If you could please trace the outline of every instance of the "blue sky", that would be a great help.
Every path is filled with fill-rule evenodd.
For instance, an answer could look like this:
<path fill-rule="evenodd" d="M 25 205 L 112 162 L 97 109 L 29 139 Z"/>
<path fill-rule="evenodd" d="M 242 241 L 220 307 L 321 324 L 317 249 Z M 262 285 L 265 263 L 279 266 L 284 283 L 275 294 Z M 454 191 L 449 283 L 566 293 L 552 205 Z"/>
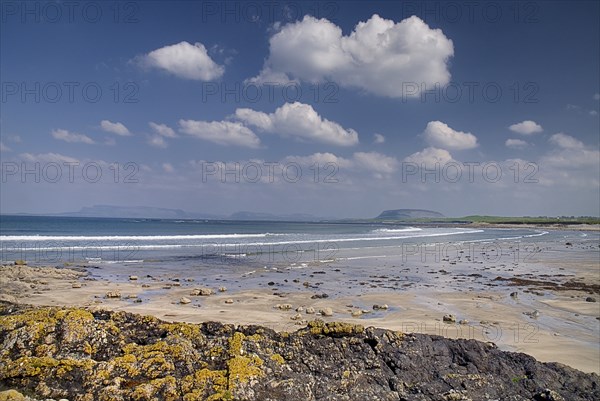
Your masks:
<path fill-rule="evenodd" d="M 226 2 L 198 1 L 162 2 L 37 2 L 1 1 L 0 58 L 2 92 L 0 116 L 2 174 L 1 213 L 56 213 L 97 204 L 167 207 L 212 214 L 227 214 L 241 210 L 339 217 L 367 217 L 392 208 L 428 208 L 453 216 L 472 214 L 523 215 L 599 215 L 600 4 L 593 1 L 476 2 L 409 1 L 381 2 Z"/>

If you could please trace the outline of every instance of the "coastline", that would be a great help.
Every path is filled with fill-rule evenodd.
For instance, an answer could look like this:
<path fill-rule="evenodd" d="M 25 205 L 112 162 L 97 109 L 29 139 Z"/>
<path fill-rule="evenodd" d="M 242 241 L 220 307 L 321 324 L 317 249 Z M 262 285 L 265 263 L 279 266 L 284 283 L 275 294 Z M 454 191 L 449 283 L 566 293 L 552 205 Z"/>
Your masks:
<path fill-rule="evenodd" d="M 327 322 L 336 321 L 414 333 L 440 335 L 451 338 L 463 338 L 496 343 L 501 350 L 527 353 L 544 362 L 559 362 L 586 372 L 600 373 L 600 351 L 597 340 L 600 330 L 600 310 L 598 300 L 600 289 L 599 267 L 588 240 L 570 245 L 538 243 L 537 260 L 515 260 L 513 255 L 493 263 L 477 257 L 424 264 L 416 258 L 405 262 L 408 267 L 401 269 L 403 260 L 397 255 L 354 260 L 337 263 L 313 263 L 294 270 L 264 269 L 250 272 L 234 269 L 226 275 L 221 270 L 214 280 L 207 279 L 205 271 L 157 271 L 145 265 L 58 267 L 2 266 L 0 300 L 38 306 L 86 307 L 92 310 L 110 310 L 152 315 L 166 321 L 196 323 L 215 321 L 237 325 L 258 324 L 280 332 L 292 332 L 318 317 Z M 211 289 L 211 295 L 199 295 L 200 289 Z M 513 243 L 497 244 L 508 251 Z M 445 322 L 446 315 L 453 315 L 453 321 Z"/>

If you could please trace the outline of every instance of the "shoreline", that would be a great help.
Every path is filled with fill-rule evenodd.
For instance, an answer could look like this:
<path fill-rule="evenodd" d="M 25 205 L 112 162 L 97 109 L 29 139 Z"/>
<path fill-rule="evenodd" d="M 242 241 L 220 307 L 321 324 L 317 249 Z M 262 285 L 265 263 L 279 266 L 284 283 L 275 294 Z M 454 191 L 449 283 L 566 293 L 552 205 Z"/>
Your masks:
<path fill-rule="evenodd" d="M 315 318 L 413 333 L 440 335 L 450 338 L 463 338 L 496 343 L 502 350 L 528 353 L 543 362 L 560 362 L 584 371 L 599 373 L 600 349 L 597 344 L 600 322 L 598 303 L 585 300 L 591 298 L 598 299 L 600 283 L 596 273 L 598 267 L 595 263 L 567 262 L 558 257 L 538 261 L 541 265 L 522 262 L 499 268 L 499 273 L 489 272 L 490 266 L 474 269 L 471 265 L 449 272 L 442 269 L 432 271 L 427 265 L 411 268 L 421 272 L 416 284 L 396 279 L 386 270 L 395 262 L 388 260 L 364 279 L 356 278 L 350 264 L 343 270 L 317 264 L 296 270 L 263 270 L 252 275 L 251 281 L 243 274 L 234 281 L 229 275 L 219 281 L 208 282 L 175 271 L 165 275 L 143 275 L 144 267 L 140 266 L 119 272 L 117 268 L 105 278 L 97 275 L 97 270 L 89 267 L 60 267 L 2 266 L 0 300 L 37 306 L 85 307 L 94 310 L 123 311 L 154 316 L 167 321 L 195 323 L 214 321 L 238 325 L 258 324 L 280 332 L 293 332 Z M 335 287 L 347 283 L 353 287 L 349 292 L 334 292 Z M 211 295 L 199 295 L 200 290 L 211 289 Z M 453 322 L 445 322 L 446 315 L 452 315 Z M 497 281 L 500 273 L 506 281 Z M 135 281 L 128 279 L 136 273 Z M 466 268 L 471 274 L 462 273 Z M 363 269 L 359 262 L 356 268 Z"/>

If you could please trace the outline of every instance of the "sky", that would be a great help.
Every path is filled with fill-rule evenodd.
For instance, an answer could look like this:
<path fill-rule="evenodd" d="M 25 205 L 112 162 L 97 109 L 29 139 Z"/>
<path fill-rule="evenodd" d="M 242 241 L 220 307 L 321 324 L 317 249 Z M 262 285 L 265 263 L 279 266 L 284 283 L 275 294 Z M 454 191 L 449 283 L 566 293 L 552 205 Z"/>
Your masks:
<path fill-rule="evenodd" d="M 387 209 L 414 208 L 435 210 L 447 216 L 485 215 L 528 216 L 600 215 L 600 4 L 596 1 L 249 1 L 0 1 L 0 150 L 1 172 L 0 213 L 61 213 L 93 205 L 152 206 L 220 216 L 240 211 L 283 214 L 306 213 L 323 217 L 372 217 Z"/>

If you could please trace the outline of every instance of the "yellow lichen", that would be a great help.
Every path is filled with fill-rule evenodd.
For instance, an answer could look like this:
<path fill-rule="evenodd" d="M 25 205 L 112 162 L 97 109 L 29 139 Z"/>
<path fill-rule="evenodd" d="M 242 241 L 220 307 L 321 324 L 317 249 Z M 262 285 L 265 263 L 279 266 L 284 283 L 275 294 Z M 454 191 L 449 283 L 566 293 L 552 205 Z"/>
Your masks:
<path fill-rule="evenodd" d="M 276 362 L 280 365 L 286 364 L 285 363 L 285 359 L 279 354 L 274 354 L 269 358 L 272 360 Z"/>

